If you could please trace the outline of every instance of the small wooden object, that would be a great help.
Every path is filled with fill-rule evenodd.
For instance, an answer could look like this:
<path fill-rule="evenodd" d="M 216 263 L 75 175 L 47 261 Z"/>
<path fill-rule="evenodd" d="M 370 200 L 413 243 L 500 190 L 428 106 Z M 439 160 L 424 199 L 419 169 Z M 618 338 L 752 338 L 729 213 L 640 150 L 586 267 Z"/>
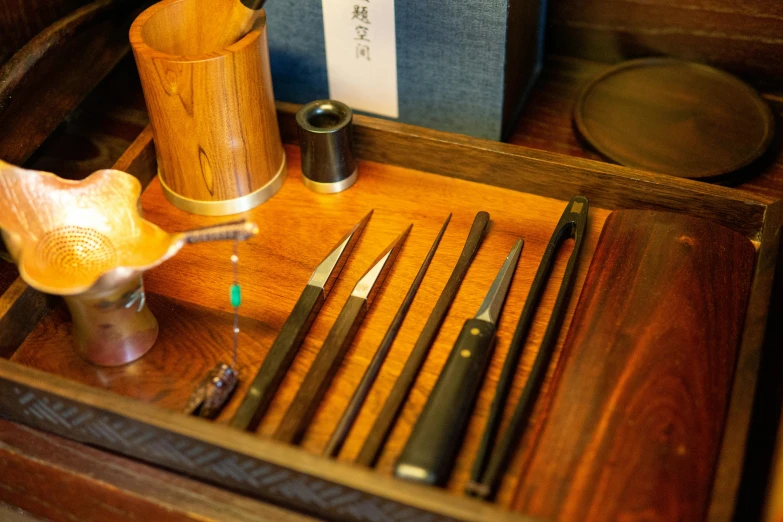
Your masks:
<path fill-rule="evenodd" d="M 131 27 L 130 38 L 143 87 L 155 138 L 161 183 L 167 198 L 177 207 L 197 214 L 222 215 L 243 212 L 265 201 L 280 189 L 285 176 L 285 158 L 278 130 L 270 74 L 264 11 L 252 11 L 237 1 L 222 0 L 216 7 L 197 0 L 164 0 L 143 12 Z M 243 35 L 251 21 L 253 26 Z"/>
<path fill-rule="evenodd" d="M 624 210 L 613 212 L 607 219 L 587 275 L 553 383 L 554 393 L 522 479 L 515 506 L 527 514 L 553 520 L 628 520 L 643 516 L 644 520 L 704 520 L 728 406 L 728 389 L 732 379 L 753 273 L 755 251 L 751 241 L 736 232 L 692 216 L 658 211 Z"/>
<path fill-rule="evenodd" d="M 704 179 L 730 174 L 752 163 L 766 151 L 774 134 L 774 120 L 770 108 L 752 88 L 734 76 L 709 66 L 676 59 L 654 58 L 624 62 L 606 71 L 587 85 L 580 95 L 574 110 L 574 119 L 577 130 L 600 154 L 617 163 L 640 169 L 689 178 Z"/>

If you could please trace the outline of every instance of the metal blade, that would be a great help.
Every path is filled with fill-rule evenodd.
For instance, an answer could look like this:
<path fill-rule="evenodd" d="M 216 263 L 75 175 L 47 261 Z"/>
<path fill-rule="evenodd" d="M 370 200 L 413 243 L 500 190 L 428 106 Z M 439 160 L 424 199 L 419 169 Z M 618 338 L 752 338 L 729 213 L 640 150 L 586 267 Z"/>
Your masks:
<path fill-rule="evenodd" d="M 508 291 L 520 256 L 524 241 L 520 238 L 514 245 L 501 268 L 477 313 L 475 318 L 494 324 L 497 322 Z"/>
<path fill-rule="evenodd" d="M 357 283 L 350 295 L 365 299 L 369 306 L 394 262 L 401 248 L 413 225 L 411 224 L 402 234 L 379 255 L 368 270 Z"/>
<path fill-rule="evenodd" d="M 312 274 L 308 284 L 322 289 L 325 295 L 329 293 L 347 259 L 366 226 L 366 225 L 374 211 L 372 210 L 344 236 L 337 245 L 316 268 Z"/>

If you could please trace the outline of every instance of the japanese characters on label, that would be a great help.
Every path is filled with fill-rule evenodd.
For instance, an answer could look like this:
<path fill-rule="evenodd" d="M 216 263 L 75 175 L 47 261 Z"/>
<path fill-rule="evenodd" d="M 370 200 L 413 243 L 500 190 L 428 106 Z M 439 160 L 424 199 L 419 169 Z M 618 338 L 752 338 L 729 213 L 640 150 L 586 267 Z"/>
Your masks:
<path fill-rule="evenodd" d="M 367 5 L 357 4 L 353 5 L 353 11 L 351 20 L 355 22 L 354 31 L 355 29 L 356 51 L 356 58 L 371 61 L 370 45 L 371 41 L 369 37 L 371 24 L 369 12 L 370 8 L 369 4 L 369 0 L 358 0 Z"/>
<path fill-rule="evenodd" d="M 322 0 L 326 58 L 330 97 L 344 102 L 354 109 L 394 118 L 398 117 L 397 59 L 394 0 Z"/>

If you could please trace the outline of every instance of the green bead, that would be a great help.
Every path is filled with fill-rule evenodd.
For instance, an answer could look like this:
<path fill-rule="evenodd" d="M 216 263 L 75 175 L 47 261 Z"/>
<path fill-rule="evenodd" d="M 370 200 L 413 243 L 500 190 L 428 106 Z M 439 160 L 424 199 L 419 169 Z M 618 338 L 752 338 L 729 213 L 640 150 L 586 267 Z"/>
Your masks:
<path fill-rule="evenodd" d="M 230 288 L 230 295 L 231 305 L 234 307 L 239 307 L 241 303 L 241 290 L 239 284 L 232 284 Z"/>

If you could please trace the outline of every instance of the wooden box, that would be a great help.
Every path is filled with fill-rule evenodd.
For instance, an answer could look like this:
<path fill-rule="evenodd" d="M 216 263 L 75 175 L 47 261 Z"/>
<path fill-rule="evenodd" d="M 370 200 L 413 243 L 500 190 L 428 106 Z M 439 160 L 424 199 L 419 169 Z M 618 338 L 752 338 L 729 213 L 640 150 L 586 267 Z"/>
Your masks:
<path fill-rule="evenodd" d="M 225 425 L 239 404 L 236 396 L 216 422 L 191 418 L 179 413 L 196 383 L 215 362 L 231 357 L 229 245 L 195 245 L 145 276 L 150 305 L 162 328 L 157 345 L 140 361 L 121 368 L 98 368 L 81 361 L 70 348 L 70 323 L 62 305 L 48 300 L 19 281 L 0 281 L 0 413 L 3 417 L 176 471 L 292 509 L 333 520 L 532 520 L 511 508 L 525 448 L 522 444 L 494 505 L 466 498 L 462 494 L 511 334 L 547 241 L 567 201 L 575 194 L 587 195 L 591 204 L 589 230 L 579 267 L 575 295 L 580 291 L 602 224 L 611 210 L 623 208 L 655 209 L 688 213 L 728 227 L 751 239 L 757 247 L 755 273 L 731 389 L 723 390 L 728 399 L 721 450 L 703 472 L 713 474 L 712 490 L 702 497 L 688 499 L 712 520 L 730 520 L 734 514 L 755 392 L 776 262 L 783 204 L 730 189 L 636 171 L 621 167 L 359 116 L 355 119 L 357 155 L 361 158 L 359 183 L 342 194 L 325 197 L 307 191 L 299 180 L 297 147 L 287 146 L 289 176 L 279 194 L 247 215 L 260 222 L 261 235 L 240 248 L 240 280 L 244 287 L 239 360 L 242 396 L 315 265 L 339 237 L 372 207 L 374 215 L 256 434 L 239 432 Z M 391 469 L 464 320 L 473 315 L 515 238 L 527 240 L 500 326 L 498 344 L 450 484 L 445 490 L 409 484 L 391 477 Z M 373 309 L 369 313 L 300 447 L 290 447 L 269 440 L 355 281 L 384 246 L 412 221 L 415 226 Z M 489 210 L 493 222 L 376 469 L 366 469 L 351 464 L 453 266 L 477 210 Z M 338 461 L 319 455 L 399 303 L 441 223 L 450 211 L 455 215 L 405 324 Z M 219 218 L 189 215 L 166 203 L 157 180 L 154 147 L 147 128 L 114 167 L 133 173 L 148 187 L 141 199 L 145 217 L 171 231 L 218 222 Z M 549 288 L 514 382 L 513 402 L 522 389 L 554 300 L 556 288 Z M 293 141 L 295 105 L 278 105 L 283 140 Z M 560 339 L 562 343 L 577 301 L 573 298 Z M 553 278 L 561 276 L 567 251 L 560 258 Z"/>

